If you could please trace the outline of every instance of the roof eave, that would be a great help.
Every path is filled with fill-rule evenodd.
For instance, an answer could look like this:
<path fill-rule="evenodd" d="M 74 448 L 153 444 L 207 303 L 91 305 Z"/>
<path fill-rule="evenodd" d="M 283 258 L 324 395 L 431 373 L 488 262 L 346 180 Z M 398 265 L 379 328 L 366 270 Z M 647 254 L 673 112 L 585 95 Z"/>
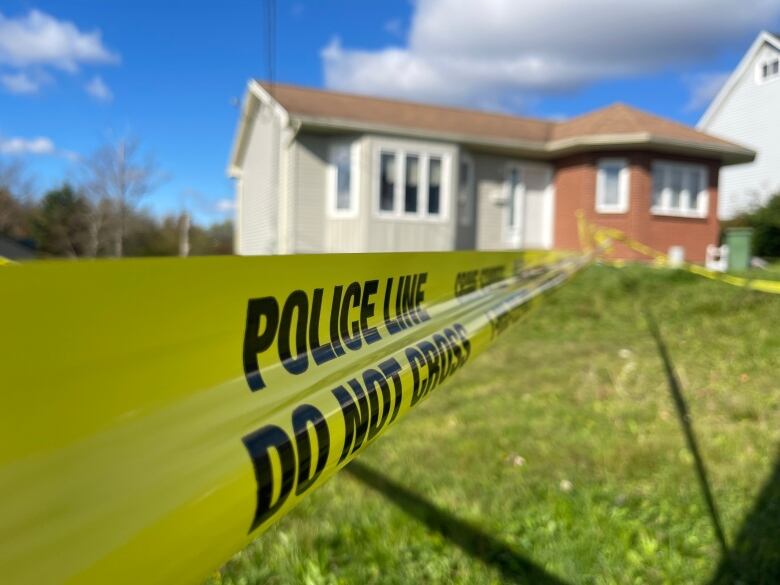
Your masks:
<path fill-rule="evenodd" d="M 241 115 L 235 136 L 227 170 L 228 176 L 232 178 L 240 177 L 242 171 L 245 149 L 253 120 L 261 104 L 267 105 L 280 119 L 282 127 L 287 126 L 290 118 L 288 113 L 257 80 L 251 80 L 248 84 L 242 107 Z"/>
<path fill-rule="evenodd" d="M 499 149 L 530 155 L 539 158 L 553 158 L 568 154 L 618 148 L 635 150 L 646 149 L 720 160 L 724 165 L 751 162 L 755 157 L 755 152 L 744 147 L 672 139 L 645 133 L 589 135 L 543 142 L 501 138 L 482 137 L 466 134 L 439 132 L 407 127 L 377 124 L 344 119 L 303 115 L 294 115 L 294 119 L 304 128 L 343 132 L 368 132 L 406 136 L 454 142 L 477 148 Z"/>
<path fill-rule="evenodd" d="M 656 136 L 651 133 L 640 133 L 626 134 L 611 134 L 591 135 L 552 141 L 547 145 L 548 150 L 559 155 L 616 148 L 634 150 L 646 149 L 652 151 L 714 159 L 718 160 L 724 165 L 739 164 L 753 161 L 756 155 L 755 151 L 736 145 L 729 145 L 677 139 Z"/>

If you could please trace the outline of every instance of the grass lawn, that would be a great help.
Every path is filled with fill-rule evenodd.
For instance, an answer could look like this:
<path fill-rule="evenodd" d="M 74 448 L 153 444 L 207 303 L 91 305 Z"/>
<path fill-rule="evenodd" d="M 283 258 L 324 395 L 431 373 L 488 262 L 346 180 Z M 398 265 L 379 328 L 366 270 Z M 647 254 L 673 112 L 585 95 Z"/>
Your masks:
<path fill-rule="evenodd" d="M 372 446 L 353 463 L 231 561 L 209 584 L 365 583 L 780 583 L 780 297 L 744 290 L 683 273 L 632 266 L 622 269 L 593 265 L 558 292 Z M 724 555 L 712 518 L 722 527 L 729 554 Z M 648 318 L 657 323 L 658 335 L 654 338 Z M 703 494 L 709 489 L 712 507 Z"/>

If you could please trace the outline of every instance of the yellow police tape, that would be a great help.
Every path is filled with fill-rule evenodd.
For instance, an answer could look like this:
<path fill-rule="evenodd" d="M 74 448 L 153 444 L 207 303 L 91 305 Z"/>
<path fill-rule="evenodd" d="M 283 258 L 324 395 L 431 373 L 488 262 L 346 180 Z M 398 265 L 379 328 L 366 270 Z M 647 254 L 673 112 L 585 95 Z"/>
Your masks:
<path fill-rule="evenodd" d="M 52 262 L 12 265 L 0 271 L 2 416 L 0 450 L 0 575 L 5 583 L 197 583 L 296 504 L 480 352 L 545 293 L 566 281 L 590 258 L 551 252 L 441 253 Z"/>
<path fill-rule="evenodd" d="M 728 284 L 771 294 L 780 294 L 780 281 L 746 278 L 713 271 L 693 263 L 684 262 L 676 267 L 703 277 Z M 620 241 L 628 247 L 640 253 L 653 259 L 656 264 L 663 266 L 668 265 L 668 256 L 632 238 L 620 230 L 613 228 L 604 228 L 596 226 L 587 226 L 591 233 L 596 243 L 608 246 L 610 241 Z"/>

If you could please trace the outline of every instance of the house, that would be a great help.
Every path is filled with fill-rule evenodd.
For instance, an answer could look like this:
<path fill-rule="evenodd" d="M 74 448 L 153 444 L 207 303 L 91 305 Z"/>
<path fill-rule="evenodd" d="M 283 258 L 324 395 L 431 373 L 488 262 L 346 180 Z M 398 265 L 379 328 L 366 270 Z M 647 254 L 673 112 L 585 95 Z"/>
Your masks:
<path fill-rule="evenodd" d="M 739 142 L 756 151 L 757 155 L 753 163 L 726 169 L 721 174 L 721 199 L 720 218 L 730 218 L 757 205 L 764 204 L 772 194 L 780 192 L 780 33 L 761 32 L 704 114 L 697 126 L 699 130 Z"/>
<path fill-rule="evenodd" d="M 718 243 L 718 177 L 721 166 L 753 161 L 752 150 L 618 103 L 564 122 L 557 122 L 339 93 L 278 84 L 271 86 L 252 81 L 248 86 L 228 171 L 236 181 L 236 251 L 240 254 L 538 248 L 578 249 L 576 211 L 581 209 L 592 223 L 619 228 L 656 249 L 682 246 L 688 259 L 703 260 L 707 244 Z"/>

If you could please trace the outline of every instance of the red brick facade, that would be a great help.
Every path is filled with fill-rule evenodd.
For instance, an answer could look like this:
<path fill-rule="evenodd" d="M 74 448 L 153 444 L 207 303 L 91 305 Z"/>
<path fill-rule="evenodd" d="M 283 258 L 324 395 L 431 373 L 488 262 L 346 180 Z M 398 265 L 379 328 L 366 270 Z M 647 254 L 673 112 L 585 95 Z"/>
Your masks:
<path fill-rule="evenodd" d="M 719 162 L 643 152 L 622 152 L 581 153 L 555 162 L 555 202 L 554 247 L 560 249 L 579 249 L 576 213 L 581 208 L 590 224 L 620 229 L 632 237 L 664 253 L 672 246 L 683 246 L 687 261 L 704 262 L 707 244 L 718 244 L 719 226 L 717 215 Z M 709 199 L 708 212 L 706 218 L 694 218 L 657 215 L 650 212 L 652 196 L 652 160 L 667 160 L 704 164 L 708 170 L 709 182 L 708 187 Z M 596 211 L 596 178 L 599 159 L 613 157 L 627 159 L 630 171 L 628 212 L 603 214 Z M 645 258 L 619 244 L 615 250 L 615 257 L 630 259 Z"/>

